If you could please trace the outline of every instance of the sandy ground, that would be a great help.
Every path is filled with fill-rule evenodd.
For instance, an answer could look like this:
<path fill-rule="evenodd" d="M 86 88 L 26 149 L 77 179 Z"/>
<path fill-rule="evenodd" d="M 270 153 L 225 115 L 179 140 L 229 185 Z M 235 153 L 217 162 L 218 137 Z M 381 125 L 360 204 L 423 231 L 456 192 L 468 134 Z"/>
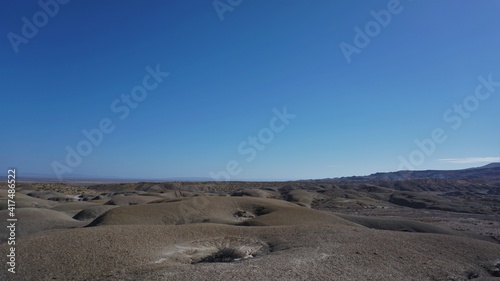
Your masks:
<path fill-rule="evenodd" d="M 500 245 L 495 241 L 500 227 L 494 214 L 467 214 L 434 210 L 420 210 L 393 205 L 380 201 L 380 205 L 373 207 L 378 201 L 362 197 L 362 204 L 322 205 L 324 210 L 316 210 L 317 202 L 325 202 L 325 195 L 311 190 L 244 189 L 229 193 L 149 189 L 152 191 L 82 191 L 82 187 L 66 188 L 61 184 L 53 191 L 46 185 L 39 189 L 34 184 L 19 191 L 18 223 L 16 246 L 16 275 L 6 271 L 7 254 L 10 246 L 5 243 L 8 233 L 0 232 L 1 271 L 0 280 L 472 280 L 500 280 Z M 5 191 L 0 189 L 0 219 L 6 222 Z"/>

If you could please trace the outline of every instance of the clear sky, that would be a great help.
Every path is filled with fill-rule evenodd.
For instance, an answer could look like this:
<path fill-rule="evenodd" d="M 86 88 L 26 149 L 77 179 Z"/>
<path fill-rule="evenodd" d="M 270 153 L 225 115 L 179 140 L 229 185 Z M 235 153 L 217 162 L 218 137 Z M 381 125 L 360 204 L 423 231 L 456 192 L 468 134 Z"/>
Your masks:
<path fill-rule="evenodd" d="M 66 178 L 76 175 L 126 178 L 210 177 L 240 179 L 299 179 L 359 175 L 403 169 L 457 169 L 481 165 L 499 160 L 500 146 L 500 2 L 495 0 L 473 1 L 325 1 L 265 0 L 175 1 L 66 1 L 60 0 L 24 1 L 6 0 L 0 12 L 0 117 L 3 123 L 0 139 L 0 169 L 17 168 L 19 174 L 35 173 Z"/>

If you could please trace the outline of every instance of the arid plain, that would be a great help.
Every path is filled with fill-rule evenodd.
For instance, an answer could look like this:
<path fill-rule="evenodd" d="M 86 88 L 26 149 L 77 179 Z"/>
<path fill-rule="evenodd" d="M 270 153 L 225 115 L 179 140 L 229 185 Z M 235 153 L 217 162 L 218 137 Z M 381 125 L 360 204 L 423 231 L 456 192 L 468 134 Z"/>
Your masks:
<path fill-rule="evenodd" d="M 500 280 L 500 178 L 500 166 L 493 164 L 471 172 L 439 175 L 439 171 L 426 175 L 389 173 L 356 178 L 285 182 L 211 182 L 61 183 L 26 182 L 17 184 L 16 215 L 18 219 L 16 231 L 16 275 L 1 270 L 0 280 L 471 280 Z M 4 183 L 0 192 L 0 219 L 7 220 L 7 187 Z M 2 264 L 6 264 L 8 231 L 0 234 Z"/>

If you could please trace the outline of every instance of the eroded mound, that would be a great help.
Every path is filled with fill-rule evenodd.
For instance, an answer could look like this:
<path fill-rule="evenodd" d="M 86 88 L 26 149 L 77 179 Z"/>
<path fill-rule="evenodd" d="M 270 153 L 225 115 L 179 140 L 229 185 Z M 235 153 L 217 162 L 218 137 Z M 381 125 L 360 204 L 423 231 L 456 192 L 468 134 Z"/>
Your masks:
<path fill-rule="evenodd" d="M 390 218 L 383 218 L 369 217 L 349 215 L 341 214 L 336 214 L 340 217 L 352 222 L 371 228 L 383 230 L 388 230 L 410 232 L 428 233 L 447 234 L 452 235 L 456 233 L 453 231 L 426 223 L 409 220 L 398 219 Z"/>
<path fill-rule="evenodd" d="M 29 193 L 26 194 L 29 196 L 33 197 L 47 200 L 64 202 L 71 201 L 78 201 L 78 196 L 75 196 L 69 195 L 54 191 L 33 191 Z"/>
<path fill-rule="evenodd" d="M 73 219 L 69 216 L 61 212 L 39 208 L 21 208 L 16 210 L 16 217 L 18 221 L 16 225 L 16 238 L 20 238 L 28 235 L 46 230 L 59 229 L 63 229 L 82 226 L 85 225 L 80 222 Z M 2 210 L 0 213 L 0 218 L 7 218 L 8 210 Z M 1 231 L 0 242 L 5 241 L 7 232 Z"/>
<path fill-rule="evenodd" d="M 117 207 L 118 206 L 110 205 L 96 205 L 98 206 L 94 206 L 88 207 L 82 210 L 72 217 L 77 220 L 83 221 L 92 220 L 107 212 L 107 211 Z"/>
<path fill-rule="evenodd" d="M 293 202 L 305 207 L 311 208 L 311 205 L 315 199 L 319 197 L 319 195 L 315 192 L 308 191 L 306 190 L 296 189 L 288 192 L 285 197 L 287 201 Z"/>
<path fill-rule="evenodd" d="M 198 196 L 196 197 L 162 201 L 140 206 L 125 206 L 112 209 L 94 220 L 89 226 L 112 225 L 131 225 L 135 224 L 148 225 L 170 225 L 200 223 L 214 223 L 235 225 L 258 226 L 307 224 L 330 224 L 357 225 L 325 212 L 304 208 L 292 203 L 274 199 L 247 197 L 214 197 Z"/>
<path fill-rule="evenodd" d="M 243 189 L 232 193 L 231 196 L 246 196 L 264 198 L 280 198 L 281 196 L 278 192 L 270 190 L 254 189 L 250 189 L 246 188 L 248 189 Z"/>
<path fill-rule="evenodd" d="M 111 198 L 107 203 L 106 201 L 106 205 L 139 205 L 146 204 L 153 201 L 161 200 L 163 198 L 159 197 L 151 196 L 145 196 L 132 194 L 130 195 L 116 195 Z"/>
<path fill-rule="evenodd" d="M 99 204 L 95 203 L 88 202 L 84 201 L 78 201 L 80 202 L 76 202 L 62 203 L 56 206 L 51 208 L 51 210 L 60 211 L 64 212 L 69 211 L 81 210 L 90 207 L 95 206 L 99 206 Z"/>
<path fill-rule="evenodd" d="M 19 192 L 15 195 L 16 208 L 51 208 L 59 204 L 58 202 L 38 198 L 29 196 Z M 8 206 L 8 199 L 7 194 L 8 196 L 7 190 L 0 190 L 0 210 L 5 210 Z"/>

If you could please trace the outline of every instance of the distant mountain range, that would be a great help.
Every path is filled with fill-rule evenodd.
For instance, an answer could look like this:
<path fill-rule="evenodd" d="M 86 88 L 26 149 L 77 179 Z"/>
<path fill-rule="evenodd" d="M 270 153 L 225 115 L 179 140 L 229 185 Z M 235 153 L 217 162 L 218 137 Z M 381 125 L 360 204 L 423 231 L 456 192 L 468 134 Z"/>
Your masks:
<path fill-rule="evenodd" d="M 409 170 L 393 172 L 382 172 L 376 173 L 366 176 L 358 176 L 318 179 L 312 181 L 372 181 L 397 181 L 421 179 L 437 179 L 460 180 L 487 180 L 500 181 L 500 162 L 498 163 L 493 163 L 480 167 L 457 170 L 423 170 L 419 171 L 413 170 Z M 174 181 L 193 182 L 206 182 L 215 181 L 211 178 L 205 177 L 181 177 L 159 178 L 154 179 L 116 178 L 90 177 L 92 176 L 74 174 L 70 177 L 65 177 L 63 182 L 170 182 Z M 19 178 L 21 181 L 38 182 L 56 182 L 60 180 L 51 175 L 32 173 L 23 173 L 19 172 Z M 246 180 L 249 181 L 265 181 L 263 180 Z M 304 181 L 311 181 L 312 180 L 302 180 Z"/>
<path fill-rule="evenodd" d="M 460 180 L 489 180 L 500 181 L 500 162 L 498 163 L 493 163 L 480 167 L 457 170 L 430 170 L 412 171 L 408 170 L 393 172 L 376 173 L 366 176 L 357 176 L 326 179 L 324 180 L 343 181 L 396 181 L 422 179 L 437 179 Z"/>

